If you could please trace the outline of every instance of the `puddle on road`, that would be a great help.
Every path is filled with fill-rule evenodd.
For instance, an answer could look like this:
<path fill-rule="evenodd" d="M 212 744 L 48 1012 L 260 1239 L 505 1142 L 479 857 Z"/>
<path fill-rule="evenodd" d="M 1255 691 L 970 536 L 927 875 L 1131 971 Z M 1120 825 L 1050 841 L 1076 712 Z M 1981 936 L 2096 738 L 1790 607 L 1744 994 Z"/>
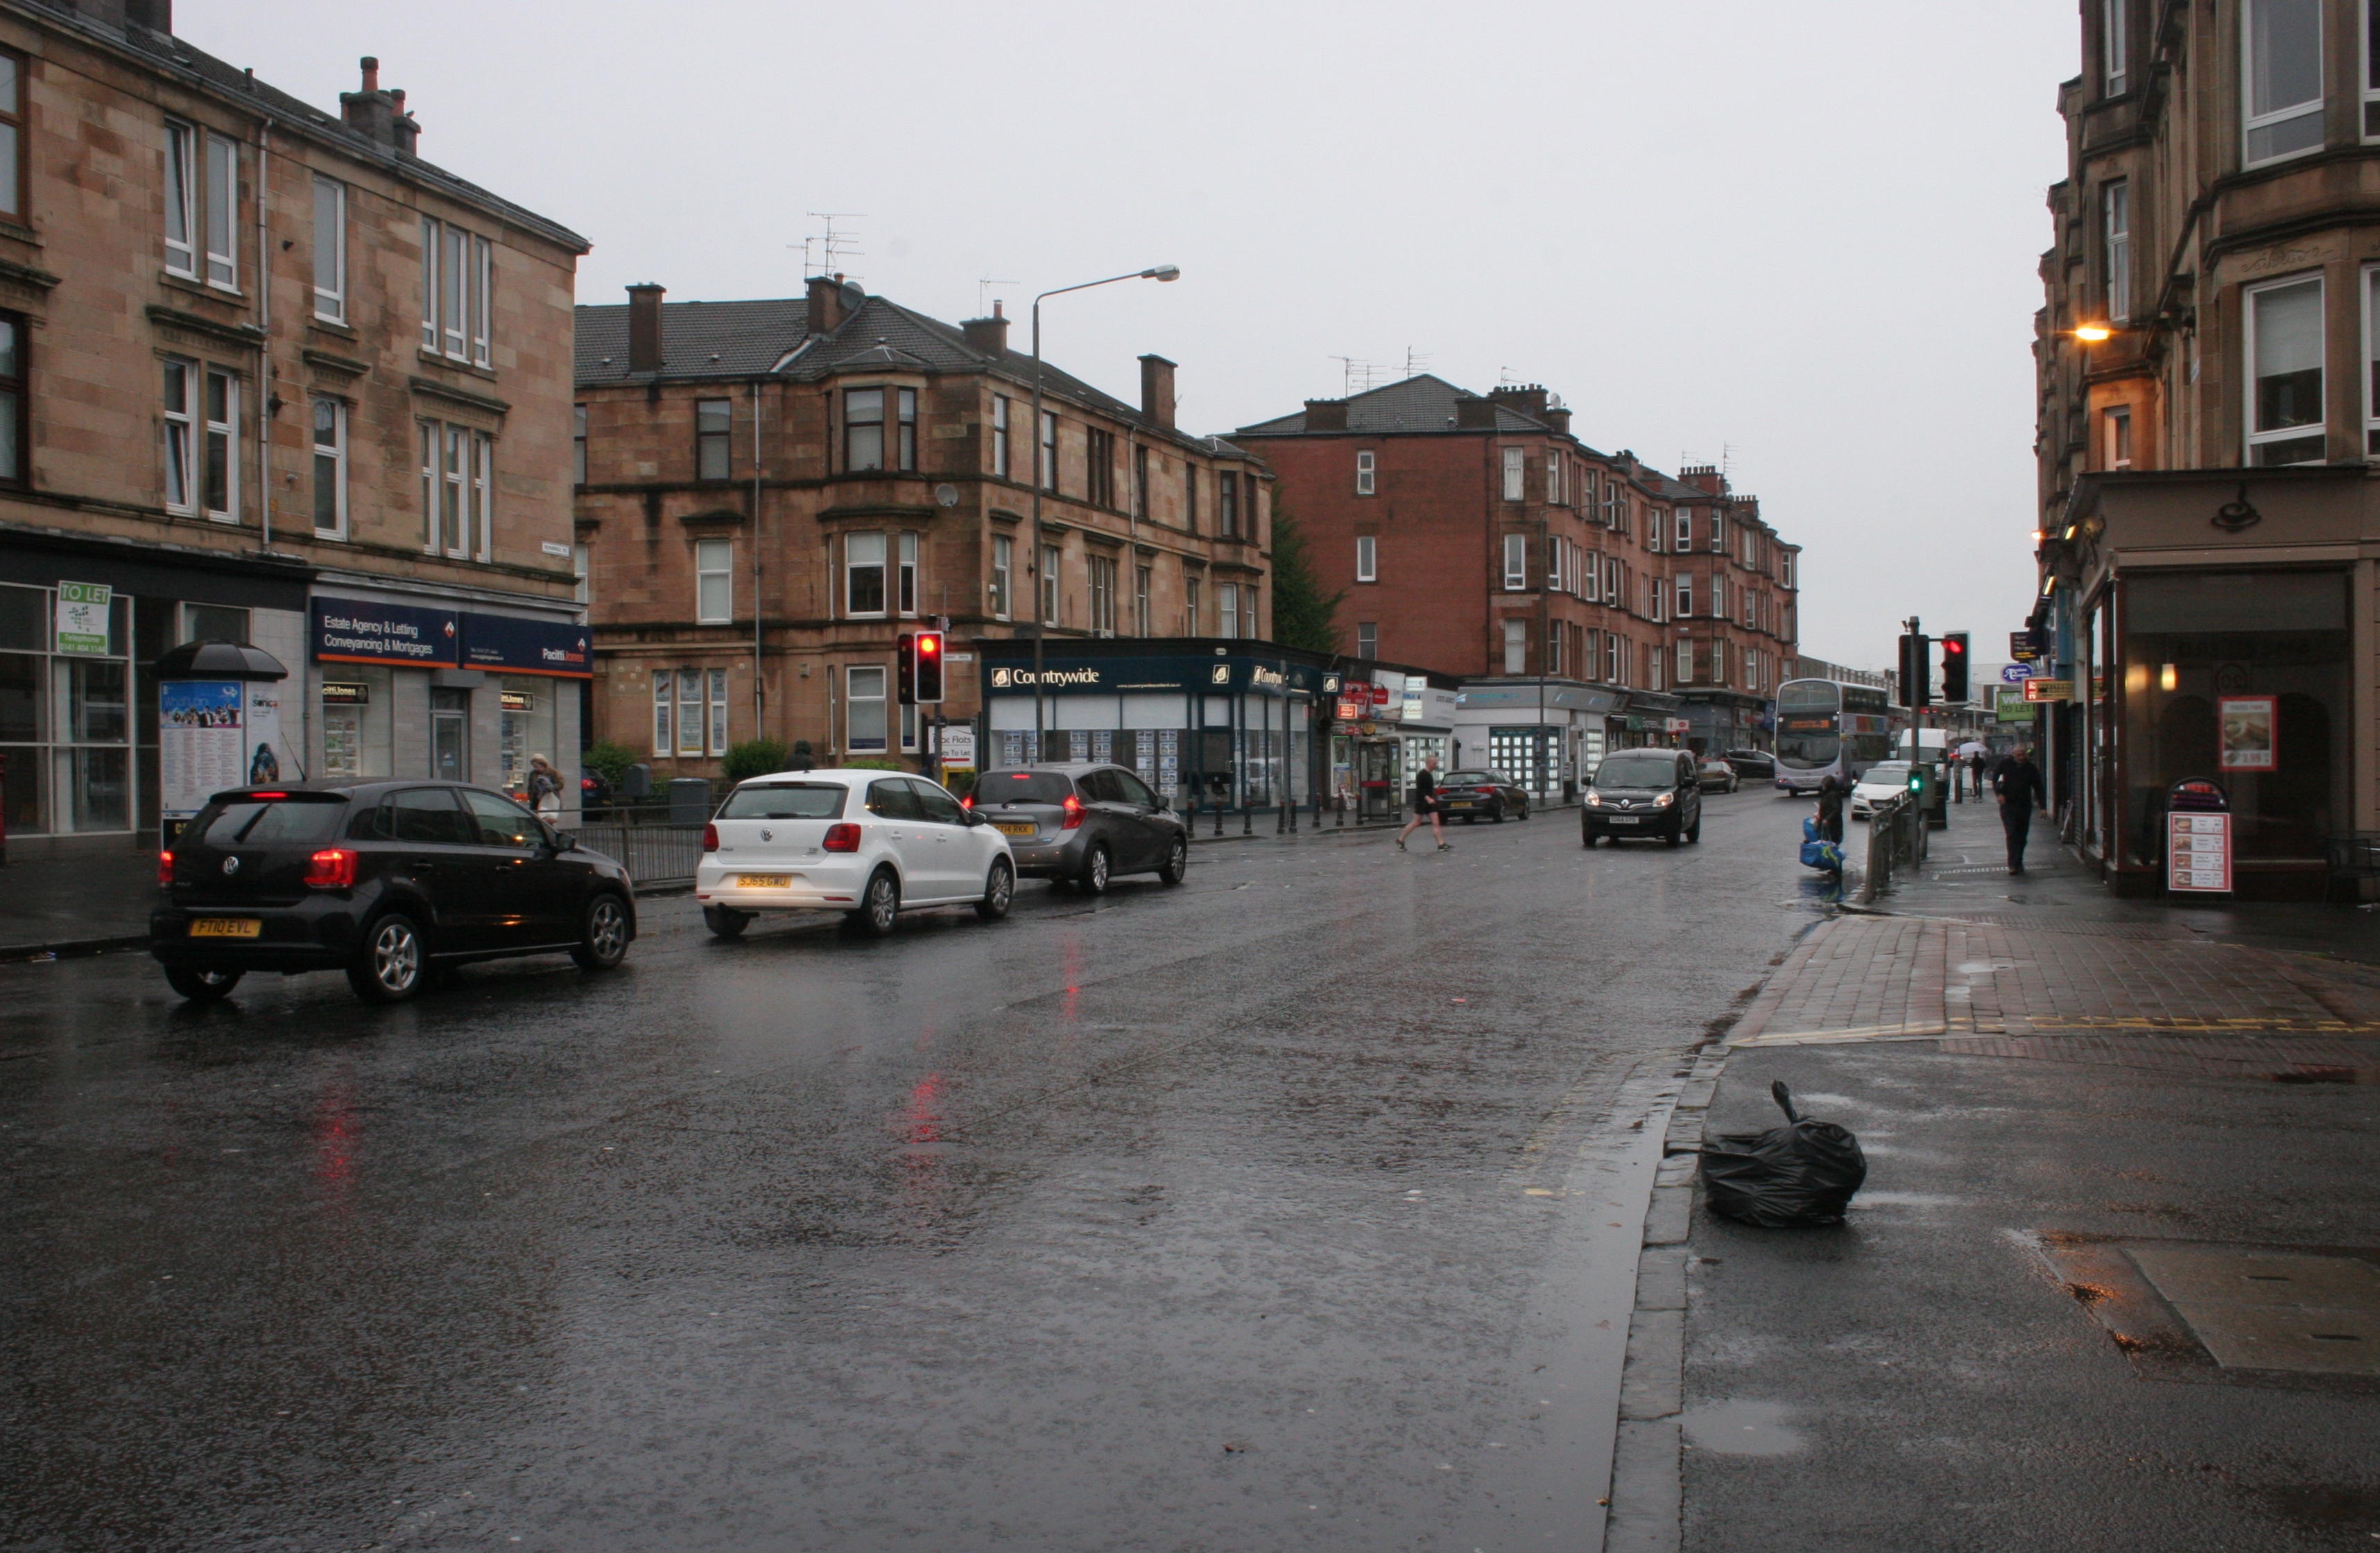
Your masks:
<path fill-rule="evenodd" d="M 1682 1413 L 1680 1424 L 1692 1447 L 1717 1454 L 1752 1456 L 1779 1456 L 1795 1453 L 1806 1448 L 1808 1439 L 1782 1423 L 1791 1410 L 1782 1403 L 1730 1401 Z"/>

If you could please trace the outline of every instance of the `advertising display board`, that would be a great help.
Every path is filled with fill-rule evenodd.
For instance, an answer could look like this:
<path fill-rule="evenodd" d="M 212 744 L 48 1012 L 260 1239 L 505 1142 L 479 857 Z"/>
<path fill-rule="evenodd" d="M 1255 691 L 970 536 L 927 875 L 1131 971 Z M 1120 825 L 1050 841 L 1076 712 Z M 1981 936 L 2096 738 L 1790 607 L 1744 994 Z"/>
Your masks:
<path fill-rule="evenodd" d="M 2219 698 L 2220 766 L 2227 770 L 2271 771 L 2277 770 L 2277 698 L 2269 696 Z"/>
<path fill-rule="evenodd" d="M 113 589 L 110 585 L 62 581 L 57 585 L 53 651 L 62 655 L 111 656 L 111 611 Z"/>
<path fill-rule="evenodd" d="M 458 627 L 455 611 L 364 601 L 316 597 L 310 606 L 310 652 L 315 661 L 453 668 L 458 664 Z"/>
<path fill-rule="evenodd" d="M 461 666 L 515 673 L 587 678 L 592 676 L 588 628 L 565 623 L 466 613 L 459 619 Z"/>
<path fill-rule="evenodd" d="M 2228 893 L 2232 890 L 2232 840 L 2228 796 L 2217 783 L 2202 779 L 2192 779 L 2173 784 L 2168 798 L 2166 877 L 2169 892 Z"/>

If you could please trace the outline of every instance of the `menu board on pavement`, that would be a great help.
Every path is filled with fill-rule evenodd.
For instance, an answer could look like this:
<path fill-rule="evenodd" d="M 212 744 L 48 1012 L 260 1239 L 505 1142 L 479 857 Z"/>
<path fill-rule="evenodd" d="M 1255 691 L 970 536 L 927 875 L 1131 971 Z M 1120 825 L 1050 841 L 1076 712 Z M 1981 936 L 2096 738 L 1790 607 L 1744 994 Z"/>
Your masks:
<path fill-rule="evenodd" d="M 2228 813 L 2175 812 L 2167 814 L 2167 887 L 2171 892 L 2230 892 L 2232 862 Z"/>

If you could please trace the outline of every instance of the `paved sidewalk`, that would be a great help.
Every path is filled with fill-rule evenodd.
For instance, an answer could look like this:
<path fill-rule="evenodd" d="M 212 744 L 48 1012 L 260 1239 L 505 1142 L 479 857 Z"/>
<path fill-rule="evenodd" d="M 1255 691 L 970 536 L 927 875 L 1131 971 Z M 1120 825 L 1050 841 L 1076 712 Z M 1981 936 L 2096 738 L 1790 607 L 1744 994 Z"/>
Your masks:
<path fill-rule="evenodd" d="M 1908 1553 L 1926 1549 L 2283 1549 L 2380 1546 L 2380 981 L 2372 916 L 2346 907 L 2192 908 L 2111 899 L 2074 863 L 2037 843 L 2025 877 L 2006 875 L 1989 810 L 1954 810 L 1927 870 L 1879 903 L 1886 914 L 1838 916 L 1808 933 L 1699 1066 L 1718 1077 L 1706 1111 L 1681 1110 L 1663 1178 L 1683 1182 L 1701 1136 L 1777 1125 L 1769 1084 L 1785 1079 L 1808 1113 L 1850 1126 L 1864 1141 L 1870 1175 L 1845 1227 L 1796 1232 L 1753 1230 L 1694 1209 L 1685 1227 L 1647 1224 L 1646 1282 L 1633 1331 L 1608 1547 L 1615 1553 L 1767 1547 Z"/>
<path fill-rule="evenodd" d="M 0 868 L 0 959 L 29 957 L 35 954 L 84 952 L 146 942 L 149 914 L 157 896 L 155 852 L 136 852 L 125 849 L 63 858 L 20 859 Z"/>

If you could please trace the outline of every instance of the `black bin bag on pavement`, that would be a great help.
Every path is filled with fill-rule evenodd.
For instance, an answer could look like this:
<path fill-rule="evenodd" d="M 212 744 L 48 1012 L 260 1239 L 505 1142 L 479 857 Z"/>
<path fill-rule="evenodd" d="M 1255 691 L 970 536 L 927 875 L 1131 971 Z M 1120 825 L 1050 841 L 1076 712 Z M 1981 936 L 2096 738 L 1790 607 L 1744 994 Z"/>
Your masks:
<path fill-rule="evenodd" d="M 1867 1169 L 1855 1135 L 1838 1124 L 1803 1119 L 1795 1111 L 1790 1087 L 1780 1079 L 1770 1089 L 1788 1123 L 1759 1134 L 1724 1135 L 1702 1150 L 1701 1171 L 1709 1208 L 1718 1214 L 1756 1226 L 1774 1228 L 1827 1226 L 1842 1222 L 1852 1197 L 1863 1183 Z"/>

